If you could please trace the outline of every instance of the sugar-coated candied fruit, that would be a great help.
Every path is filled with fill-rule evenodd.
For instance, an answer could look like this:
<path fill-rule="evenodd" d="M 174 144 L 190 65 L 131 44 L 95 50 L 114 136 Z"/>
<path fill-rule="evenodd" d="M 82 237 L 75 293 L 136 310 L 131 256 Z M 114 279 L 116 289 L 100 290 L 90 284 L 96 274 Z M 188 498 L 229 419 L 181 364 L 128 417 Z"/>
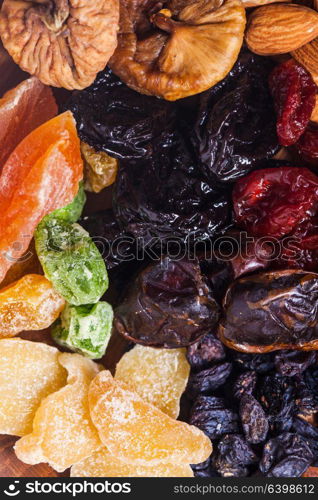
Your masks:
<path fill-rule="evenodd" d="M 68 374 L 66 386 L 42 400 L 42 401 L 34 416 L 32 431 L 16 442 L 15 447 L 15 452 L 18 458 L 25 463 L 34 465 L 38 463 L 45 462 L 52 466 L 56 471 L 61 472 L 76 463 L 88 457 L 102 445 L 90 417 L 87 395 L 90 382 L 96 376 L 100 369 L 99 365 L 81 355 L 64 353 L 59 356 L 58 361 Z"/>
<path fill-rule="evenodd" d="M 17 281 L 0 290 L 0 337 L 10 337 L 16 335 L 24 330 L 41 330 L 50 326 L 57 319 L 65 304 L 64 300 L 51 284 L 44 276 L 34 274 L 30 274 L 24 276 Z"/>
<path fill-rule="evenodd" d="M 127 463 L 120 460 L 109 453 L 107 449 L 104 447 L 95 452 L 89 457 L 72 466 L 71 471 L 71 477 L 193 477 L 193 473 L 190 465 L 165 463 L 153 465 L 139 465 Z"/>
<path fill-rule="evenodd" d="M 18 338 L 0 340 L 0 355 L 1 359 L 0 370 L 0 433 L 18 436 L 23 436 L 31 432 L 33 419 L 41 400 L 63 387 L 66 383 L 67 374 L 65 369 L 59 362 L 59 351 L 55 348 L 39 342 L 32 342 Z"/>
<path fill-rule="evenodd" d="M 186 358 L 185 349 L 174 349 L 170 350 L 162 349 L 157 349 L 140 345 L 136 345 L 135 347 L 123 355 L 116 367 L 115 379 L 124 382 L 133 390 L 145 401 L 153 405 L 168 415 L 173 418 L 177 418 L 180 410 L 180 399 L 187 385 L 190 370 L 190 366 Z"/>
<path fill-rule="evenodd" d="M 183 422 L 175 420 L 150 404 L 144 401 L 124 384 L 114 379 L 108 371 L 102 371 L 91 383 L 89 391 L 89 401 L 91 417 L 102 441 L 112 455 L 126 462 L 144 466 L 149 465 L 153 466 L 163 463 L 172 463 L 178 465 L 200 463 L 207 459 L 213 450 L 210 440 L 198 429 Z"/>

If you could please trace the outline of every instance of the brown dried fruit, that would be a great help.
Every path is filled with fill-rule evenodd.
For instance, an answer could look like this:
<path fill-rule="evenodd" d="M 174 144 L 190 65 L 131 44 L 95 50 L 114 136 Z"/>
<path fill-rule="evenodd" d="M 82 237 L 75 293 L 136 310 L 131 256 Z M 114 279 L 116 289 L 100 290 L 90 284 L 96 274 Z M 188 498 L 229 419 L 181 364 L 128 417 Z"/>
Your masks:
<path fill-rule="evenodd" d="M 315 39 L 303 46 L 292 52 L 292 56 L 303 66 L 311 73 L 312 77 L 318 86 L 318 38 Z"/>
<path fill-rule="evenodd" d="M 248 46 L 253 52 L 262 55 L 267 55 L 284 54 L 295 50 L 311 41 L 318 36 L 318 12 L 301 5 L 291 4 L 282 5 L 277 4 L 263 6 L 254 11 L 249 18 L 245 39 Z"/>
<path fill-rule="evenodd" d="M 85 182 L 84 186 L 87 191 L 98 193 L 103 189 L 111 185 L 115 182 L 119 163 L 117 159 L 113 158 L 103 151 L 97 151 L 86 143 L 81 142 L 81 151 L 84 161 L 84 178 Z"/>
<path fill-rule="evenodd" d="M 14 60 L 24 70 L 35 75 L 45 84 L 72 89 L 81 89 L 87 87 L 94 81 L 96 74 L 104 68 L 116 48 L 119 13 L 118 0 L 97 0 L 90 2 L 83 0 L 42 0 L 26 1 L 4 0 L 0 16 L 0 32 L 3 44 Z"/>
<path fill-rule="evenodd" d="M 120 7 L 120 27 L 117 48 L 110 62 L 111 69 L 129 86 L 140 93 L 155 95 L 171 101 L 199 93 L 213 86 L 228 74 L 235 62 L 242 45 L 246 19 L 244 8 L 240 0 L 172 0 L 155 3 L 151 0 L 122 0 Z"/>
<path fill-rule="evenodd" d="M 268 4 L 273 3 L 284 2 L 288 2 L 291 0 L 242 0 L 242 2 L 245 8 L 254 7 L 259 7 L 259 6 Z"/>

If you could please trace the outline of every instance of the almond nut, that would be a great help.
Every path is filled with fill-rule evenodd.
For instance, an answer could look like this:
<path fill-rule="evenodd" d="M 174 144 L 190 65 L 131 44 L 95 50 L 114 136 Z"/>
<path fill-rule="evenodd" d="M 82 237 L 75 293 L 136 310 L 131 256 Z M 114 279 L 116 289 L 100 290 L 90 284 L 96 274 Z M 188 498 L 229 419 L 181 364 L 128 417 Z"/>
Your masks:
<path fill-rule="evenodd" d="M 318 85 L 318 38 L 315 39 L 298 49 L 292 52 L 292 56 L 303 66 L 307 69 L 312 76 L 316 84 Z"/>
<path fill-rule="evenodd" d="M 310 119 L 312 121 L 316 123 L 318 123 L 318 95 L 316 98 L 316 103 Z"/>
<path fill-rule="evenodd" d="M 263 6 L 253 11 L 249 19 L 246 35 L 246 42 L 249 48 L 255 53 L 262 55 L 271 55 L 288 53 L 295 50 L 311 41 L 318 36 L 318 12 L 301 5 L 291 4 L 274 4 Z"/>

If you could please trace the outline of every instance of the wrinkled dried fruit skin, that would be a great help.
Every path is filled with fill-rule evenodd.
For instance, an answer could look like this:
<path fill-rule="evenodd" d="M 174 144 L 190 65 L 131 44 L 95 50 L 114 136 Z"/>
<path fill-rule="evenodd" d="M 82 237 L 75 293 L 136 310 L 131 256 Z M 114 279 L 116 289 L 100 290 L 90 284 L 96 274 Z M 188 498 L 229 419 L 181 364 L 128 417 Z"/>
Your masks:
<path fill-rule="evenodd" d="M 14 60 L 22 69 L 36 76 L 45 84 L 70 89 L 83 89 L 92 83 L 97 73 L 103 69 L 116 48 L 119 17 L 119 4 L 117 0 L 96 0 L 90 5 L 84 0 L 57 0 L 48 3 L 41 0 L 17 2 L 13 0 L 4 0 L 0 16 L 0 32 L 3 44 Z"/>
<path fill-rule="evenodd" d="M 317 427 L 307 422 L 301 418 L 296 417 L 293 422 L 292 430 L 303 437 L 306 441 L 314 455 L 315 459 L 314 465 L 317 465 L 318 455 L 318 431 Z"/>
<path fill-rule="evenodd" d="M 249 370 L 253 370 L 258 374 L 262 374 L 266 373 L 274 368 L 274 357 L 273 353 L 261 354 L 250 354 L 236 351 L 232 351 L 231 354 L 234 364 L 234 368 L 236 364 L 239 369 Z"/>
<path fill-rule="evenodd" d="M 225 357 L 225 349 L 222 343 L 218 340 L 214 334 L 209 333 L 197 342 L 188 347 L 187 352 L 187 358 L 190 364 L 192 369 L 196 370 L 200 370 L 206 368 L 212 364 L 212 363 L 222 361 Z"/>
<path fill-rule="evenodd" d="M 310 123 L 304 133 L 296 143 L 296 148 L 299 154 L 304 160 L 309 161 L 317 161 L 318 157 L 318 127 L 316 124 Z"/>
<path fill-rule="evenodd" d="M 169 136 L 169 140 L 153 143 L 153 152 L 151 157 L 144 161 L 121 163 L 114 189 L 113 207 L 115 215 L 122 228 L 140 240 L 140 246 L 150 244 L 154 246 L 160 244 L 164 245 L 172 240 L 193 245 L 194 241 L 207 239 L 217 234 L 230 223 L 229 191 L 219 186 L 214 178 L 206 180 L 200 170 L 196 156 L 179 132 L 175 132 Z"/>
<path fill-rule="evenodd" d="M 318 297 L 318 274 L 290 270 L 271 272 L 240 279 L 230 287 L 224 300 L 225 317 L 219 329 L 220 339 L 230 347 L 245 352 L 261 353 L 280 349 L 317 350 L 318 342 L 318 316 L 316 308 L 316 304 Z"/>
<path fill-rule="evenodd" d="M 257 393 L 257 397 L 264 409 L 267 416 L 271 432 L 278 433 L 288 431 L 291 429 L 292 423 L 297 410 L 295 400 L 295 381 L 290 379 L 287 377 L 283 377 L 276 373 L 266 376 L 260 381 Z"/>
<path fill-rule="evenodd" d="M 240 227 L 247 230 L 252 236 L 271 236 L 280 238 L 293 232 L 300 223 L 307 220 L 317 212 L 318 177 L 306 168 L 279 167 L 263 169 L 252 172 L 244 178 L 237 182 L 233 191 L 233 202 L 236 221 Z"/>
<path fill-rule="evenodd" d="M 245 393 L 240 401 L 240 416 L 242 423 L 242 425 L 246 440 L 250 443 L 255 444 L 265 441 L 269 428 L 268 421 L 264 411 L 262 407 L 258 401 L 250 394 Z"/>
<path fill-rule="evenodd" d="M 200 95 L 198 116 L 195 127 L 195 134 L 191 139 L 200 156 L 203 171 L 208 178 L 214 174 L 221 182 L 232 182 L 245 175 L 254 168 L 257 161 L 273 157 L 278 151 L 278 145 L 275 113 L 268 85 L 268 79 L 272 66 L 271 61 L 252 54 L 244 49 L 241 54 L 238 61 L 228 76 L 219 84 Z"/>
<path fill-rule="evenodd" d="M 187 346 L 196 341 L 213 329 L 219 319 L 219 307 L 210 292 L 201 273 L 198 262 L 185 259 L 176 262 L 167 257 L 151 264 L 139 274 L 127 293 L 126 297 L 115 311 L 114 325 L 123 336 L 134 342 L 154 347 L 165 347 L 170 348 Z"/>
<path fill-rule="evenodd" d="M 270 440 L 265 445 L 262 459 L 260 463 L 260 469 L 262 473 L 269 477 L 299 477 L 311 464 L 313 460 L 313 454 L 305 439 L 296 434 L 290 433 L 284 433 Z"/>
<path fill-rule="evenodd" d="M 236 60 L 242 44 L 245 25 L 245 11 L 239 0 L 225 0 L 221 2 L 197 0 L 190 2 L 183 0 L 173 0 L 155 3 L 150 0 L 125 0 L 121 2 L 120 25 L 117 48 L 110 62 L 111 69 L 130 87 L 142 93 L 154 95 L 169 100 L 174 100 L 199 93 L 211 87 L 224 78 L 231 69 Z"/>
<path fill-rule="evenodd" d="M 195 397 L 199 394 L 209 394 L 223 385 L 231 373 L 232 367 L 232 363 L 225 363 L 221 364 L 217 364 L 212 367 L 190 375 L 188 387 L 188 393 L 191 397 Z"/>
<path fill-rule="evenodd" d="M 313 351 L 313 352 L 286 351 L 285 351 L 279 351 L 275 356 L 275 365 L 276 369 L 281 375 L 286 376 L 294 376 L 300 374 L 317 361 L 317 353 Z"/>
<path fill-rule="evenodd" d="M 302 66 L 292 59 L 290 59 L 276 67 L 270 75 L 269 82 L 275 105 L 277 116 L 277 132 L 280 144 L 284 146 L 289 146 L 297 142 L 304 132 L 308 124 L 315 105 L 317 88 L 310 73 Z"/>
<path fill-rule="evenodd" d="M 257 380 L 257 373 L 254 371 L 247 371 L 245 372 L 244 372 L 237 378 L 233 388 L 233 395 L 238 399 L 242 398 L 245 394 L 247 394 L 251 395 L 254 391 L 256 386 Z"/>
<path fill-rule="evenodd" d="M 238 434 L 228 434 L 223 437 L 219 443 L 216 451 L 213 455 L 212 461 L 213 465 L 219 474 L 223 477 L 246 477 L 248 474 L 248 470 L 246 466 L 253 464 L 258 460 L 250 445 L 245 441 L 244 437 Z"/>
<path fill-rule="evenodd" d="M 194 425 L 200 429 L 211 439 L 217 439 L 227 433 L 236 433 L 239 429 L 239 418 L 237 413 L 230 409 L 226 408 L 224 400 L 222 398 L 209 396 L 199 396 L 195 401 L 192 408 L 189 421 L 191 425 Z"/>
<path fill-rule="evenodd" d="M 307 385 L 314 397 L 316 403 L 318 406 L 318 368 L 315 366 L 307 370 L 305 374 L 305 380 Z"/>

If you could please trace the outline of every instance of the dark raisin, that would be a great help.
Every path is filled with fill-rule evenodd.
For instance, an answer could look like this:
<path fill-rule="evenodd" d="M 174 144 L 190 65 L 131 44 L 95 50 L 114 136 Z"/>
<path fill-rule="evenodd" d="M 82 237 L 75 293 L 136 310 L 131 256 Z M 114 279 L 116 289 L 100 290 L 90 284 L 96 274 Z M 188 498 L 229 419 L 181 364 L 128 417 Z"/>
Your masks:
<path fill-rule="evenodd" d="M 311 367 L 307 370 L 306 371 L 304 375 L 304 380 L 306 384 L 307 387 L 310 391 L 313 396 L 315 402 L 318 406 L 318 366 L 313 366 L 315 367 Z"/>
<path fill-rule="evenodd" d="M 236 434 L 230 434 L 223 437 L 218 444 L 217 447 L 212 456 L 212 464 L 220 475 L 224 477 L 246 477 L 249 473 L 247 466 L 253 464 L 258 460 L 254 452 L 243 436 Z"/>
<path fill-rule="evenodd" d="M 218 364 L 197 373 L 194 373 L 190 375 L 187 389 L 189 396 L 193 398 L 200 394 L 209 394 L 220 387 L 225 383 L 229 376 L 231 372 L 232 368 L 232 364 L 228 362 L 222 364 Z"/>
<path fill-rule="evenodd" d="M 303 437 L 294 433 L 282 433 L 277 437 L 270 440 L 265 444 L 263 451 L 263 456 L 260 463 L 260 469 L 262 473 L 269 477 L 300 477 L 303 473 L 313 461 L 314 457 L 309 445 Z"/>
<path fill-rule="evenodd" d="M 225 357 L 225 349 L 223 344 L 210 332 L 197 342 L 188 347 L 187 352 L 187 358 L 192 368 L 196 370 L 200 370 L 206 368 L 210 365 L 215 362 L 222 361 Z"/>
<path fill-rule="evenodd" d="M 295 399 L 295 390 L 294 381 L 288 377 L 283 377 L 275 373 L 274 374 L 265 376 L 259 385 L 257 396 L 257 398 L 261 403 L 267 415 L 271 431 L 275 433 L 287 432 L 292 427 L 293 418 L 297 410 Z"/>
<path fill-rule="evenodd" d="M 301 418 L 295 417 L 293 423 L 293 431 L 302 436 L 307 442 L 309 446 L 315 457 L 315 460 L 318 460 L 318 428 L 313 426 L 312 424 Z"/>
<path fill-rule="evenodd" d="M 308 416 L 318 412 L 318 401 L 316 401 L 313 393 L 308 385 L 304 376 L 298 376 L 294 378 L 295 388 L 295 401 L 297 409 L 297 413 L 304 416 Z"/>
<path fill-rule="evenodd" d="M 210 439 L 216 439 L 225 434 L 230 433 L 237 433 L 239 429 L 238 424 L 239 419 L 237 414 L 232 410 L 226 408 L 223 398 L 204 396 L 199 396 L 195 401 L 191 411 L 189 423 L 196 426 L 208 435 Z"/>
<path fill-rule="evenodd" d="M 268 432 L 269 426 L 267 418 L 263 409 L 259 402 L 250 394 L 244 394 L 240 401 L 240 416 L 245 437 L 248 442 L 253 444 L 257 444 L 262 442 L 266 439 Z"/>
<path fill-rule="evenodd" d="M 234 351 L 232 351 L 232 357 L 235 364 L 241 369 L 252 370 L 259 374 L 263 374 L 268 372 L 274 368 L 274 356 L 272 353 L 264 354 L 251 354 Z"/>
<path fill-rule="evenodd" d="M 279 351 L 275 356 L 275 365 L 277 372 L 284 376 L 294 376 L 300 374 L 316 361 L 317 357 L 316 352 L 286 351 Z"/>
<path fill-rule="evenodd" d="M 257 375 L 255 371 L 246 371 L 239 376 L 235 382 L 233 389 L 233 395 L 238 399 L 239 399 L 245 394 L 252 394 L 254 391 L 256 386 L 257 380 Z"/>

